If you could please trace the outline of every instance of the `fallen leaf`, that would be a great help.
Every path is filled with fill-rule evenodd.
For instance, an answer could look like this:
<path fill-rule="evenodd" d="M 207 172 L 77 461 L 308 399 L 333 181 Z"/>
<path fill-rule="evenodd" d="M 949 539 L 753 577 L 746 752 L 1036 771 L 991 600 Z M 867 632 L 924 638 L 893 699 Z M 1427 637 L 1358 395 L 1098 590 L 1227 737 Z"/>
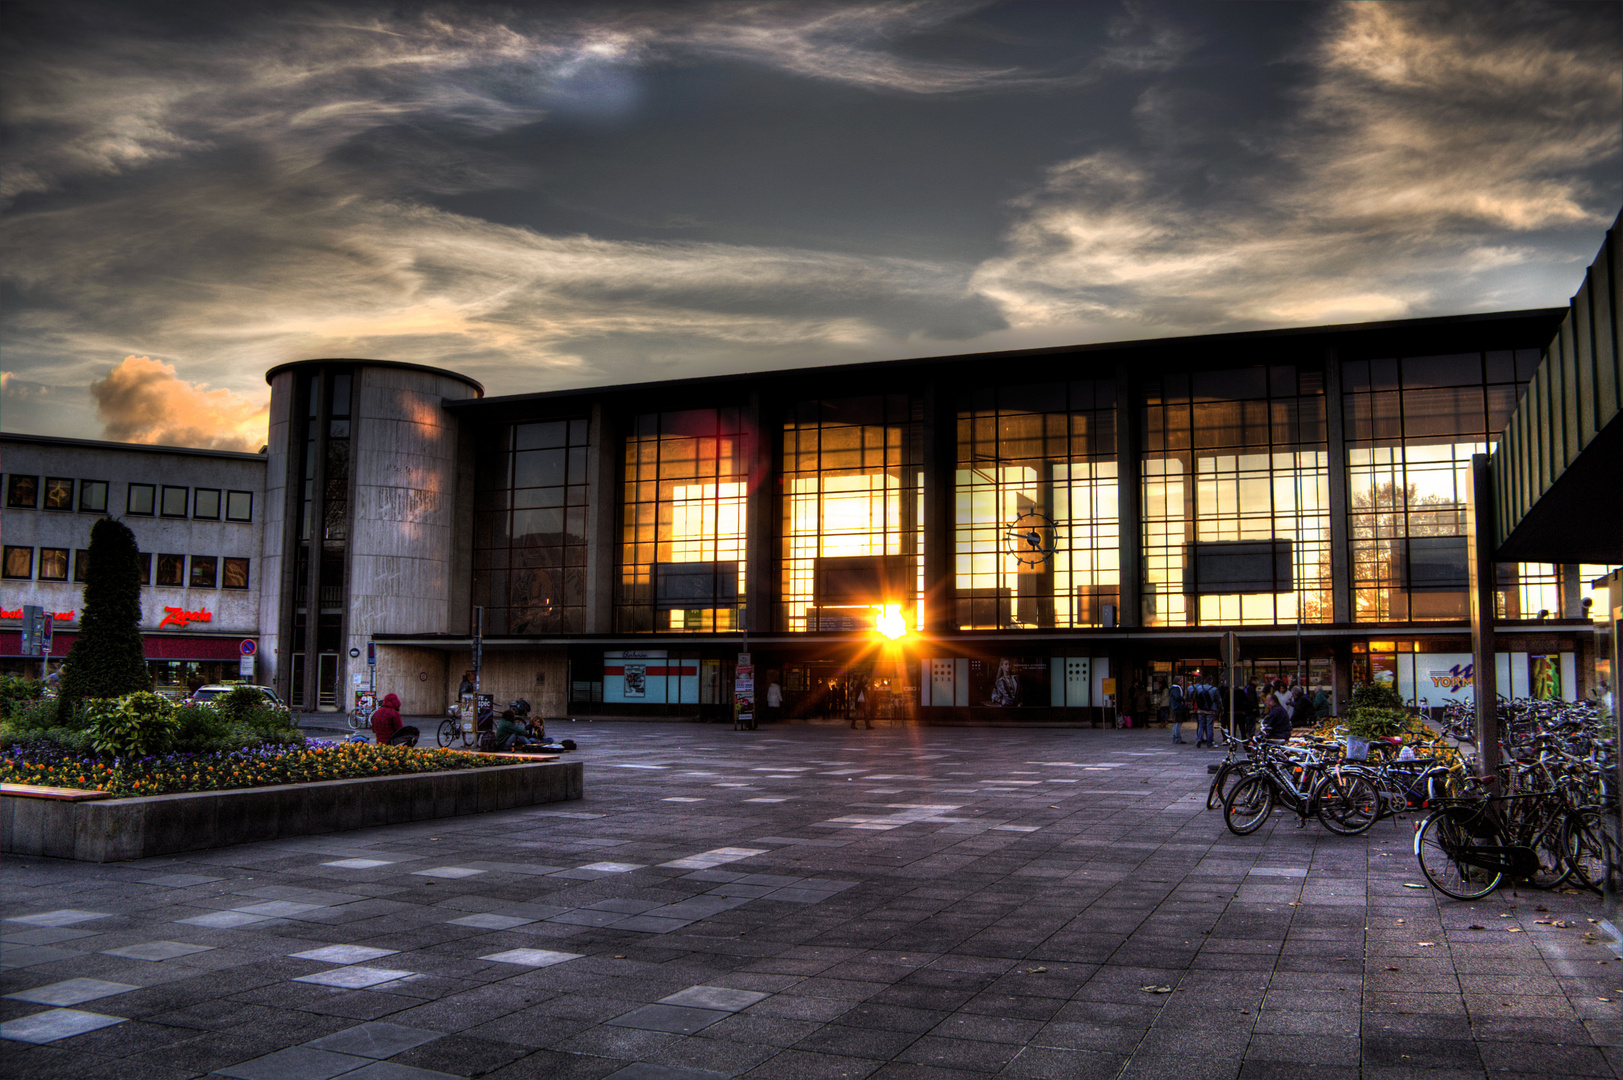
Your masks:
<path fill-rule="evenodd" d="M 1552 920 L 1536 920 L 1536 925 L 1552 925 Z"/>
<path fill-rule="evenodd" d="M 1468 927 L 1469 930 L 1486 930 L 1485 926 L 1477 924 L 1473 924 Z"/>
<path fill-rule="evenodd" d="M 1147 984 L 1140 987 L 1141 991 L 1156 994 L 1168 994 L 1174 991 L 1171 986 L 1163 985 Z"/>
<path fill-rule="evenodd" d="M 1387 971 L 1396 972 L 1400 970 L 1397 966 L 1388 966 L 1386 969 Z"/>
<path fill-rule="evenodd" d="M 1436 943 L 1427 941 L 1425 942 L 1418 942 L 1417 945 L 1419 947 L 1432 947 Z"/>
<path fill-rule="evenodd" d="M 1424 889 L 1428 887 L 1423 884 L 1415 883 L 1403 883 L 1403 887 L 1411 889 Z"/>
<path fill-rule="evenodd" d="M 1045 966 L 1039 966 L 1031 969 L 1026 969 L 1026 973 L 1042 973 L 1048 970 Z"/>
<path fill-rule="evenodd" d="M 1544 912 L 1549 911 L 1547 907 L 1543 905 L 1539 905 L 1534 909 L 1539 912 Z"/>
<path fill-rule="evenodd" d="M 1238 1011 L 1242 1015 L 1250 1015 L 1249 1010 L 1242 1009 Z M 1608 999 L 1602 998 L 1601 1001 L 1606 1001 L 1610 999 Z"/>
<path fill-rule="evenodd" d="M 1509 927 L 1506 932 L 1513 933 L 1517 933 L 1524 932 L 1522 928 L 1518 927 Z"/>

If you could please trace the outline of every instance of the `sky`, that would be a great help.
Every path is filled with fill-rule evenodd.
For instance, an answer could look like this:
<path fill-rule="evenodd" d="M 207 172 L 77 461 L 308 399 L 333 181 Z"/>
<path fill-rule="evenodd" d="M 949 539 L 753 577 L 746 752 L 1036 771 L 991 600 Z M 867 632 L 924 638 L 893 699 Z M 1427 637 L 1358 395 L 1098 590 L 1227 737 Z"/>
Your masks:
<path fill-rule="evenodd" d="M 264 442 L 269 365 L 335 355 L 428 363 L 473 376 L 495 394 L 856 361 L 1565 305 L 1623 204 L 1623 10 L 1617 3 L 840 3 L 210 4 L 6 2 L 0 14 L 0 430 L 248 450 Z"/>

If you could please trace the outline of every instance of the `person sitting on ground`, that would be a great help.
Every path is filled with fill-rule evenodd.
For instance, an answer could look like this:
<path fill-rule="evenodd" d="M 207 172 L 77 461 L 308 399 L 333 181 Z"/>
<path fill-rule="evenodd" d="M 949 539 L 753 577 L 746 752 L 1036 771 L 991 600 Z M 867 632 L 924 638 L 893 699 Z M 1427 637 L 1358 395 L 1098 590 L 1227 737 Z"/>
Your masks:
<path fill-rule="evenodd" d="M 532 747 L 538 747 L 542 744 L 532 737 L 527 719 L 510 708 L 501 713 L 495 731 L 497 751 L 520 751 Z"/>
<path fill-rule="evenodd" d="M 399 711 L 400 699 L 392 692 L 385 695 L 379 705 L 371 714 L 371 726 L 378 745 L 416 746 L 420 733 L 416 727 L 404 725 Z"/>

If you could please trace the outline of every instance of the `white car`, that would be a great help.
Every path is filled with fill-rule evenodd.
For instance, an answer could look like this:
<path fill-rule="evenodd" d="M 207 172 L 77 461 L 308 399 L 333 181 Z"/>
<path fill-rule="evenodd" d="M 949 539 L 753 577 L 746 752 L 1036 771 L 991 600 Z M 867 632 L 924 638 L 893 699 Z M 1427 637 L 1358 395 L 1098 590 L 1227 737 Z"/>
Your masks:
<path fill-rule="evenodd" d="M 270 705 L 287 711 L 287 706 L 270 687 L 251 684 L 214 684 L 201 687 L 192 693 L 187 700 L 195 702 L 209 702 L 242 686 L 262 694 Z"/>

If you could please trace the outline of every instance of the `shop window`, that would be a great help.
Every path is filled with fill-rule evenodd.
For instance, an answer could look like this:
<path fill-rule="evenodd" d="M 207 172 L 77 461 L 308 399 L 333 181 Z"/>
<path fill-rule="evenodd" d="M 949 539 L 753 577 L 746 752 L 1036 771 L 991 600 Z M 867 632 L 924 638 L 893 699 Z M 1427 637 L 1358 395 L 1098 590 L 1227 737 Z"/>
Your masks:
<path fill-rule="evenodd" d="M 226 500 L 226 519 L 232 521 L 246 522 L 251 520 L 253 496 L 251 492 L 243 491 L 229 491 Z"/>
<path fill-rule="evenodd" d="M 33 575 L 33 547 L 15 546 L 6 545 L 3 550 L 3 577 L 9 579 L 31 579 Z"/>
<path fill-rule="evenodd" d="M 190 560 L 190 573 L 189 584 L 190 588 L 209 589 L 215 588 L 217 577 L 217 559 L 213 556 L 194 556 Z"/>
<path fill-rule="evenodd" d="M 81 480 L 79 484 L 80 491 L 79 500 L 79 508 L 80 512 L 105 513 L 107 508 L 108 485 L 106 481 Z"/>
<path fill-rule="evenodd" d="M 232 558 L 228 557 L 223 559 L 222 576 L 222 588 L 234 590 L 245 590 L 249 588 L 250 581 L 249 572 L 249 558 Z"/>
<path fill-rule="evenodd" d="M 128 487 L 127 510 L 129 515 L 150 516 L 154 514 L 156 493 L 155 485 L 149 484 L 142 484 L 130 483 Z"/>
<path fill-rule="evenodd" d="M 185 517 L 187 513 L 188 491 L 187 487 L 177 487 L 165 485 L 162 489 L 162 494 L 160 512 L 163 517 Z"/>
<path fill-rule="evenodd" d="M 44 490 L 44 510 L 71 512 L 73 508 L 74 479 L 47 477 Z"/>
<path fill-rule="evenodd" d="M 40 551 L 39 564 L 39 579 L 43 581 L 66 581 L 68 577 L 69 563 L 69 550 L 62 548 L 41 547 Z"/>
<path fill-rule="evenodd" d="M 156 585 L 161 586 L 181 587 L 184 583 L 185 556 L 180 554 L 159 554 L 157 560 L 157 574 Z"/>
<path fill-rule="evenodd" d="M 76 549 L 73 558 L 73 581 L 83 583 L 88 581 L 89 553 L 87 549 Z"/>
<path fill-rule="evenodd" d="M 25 508 L 32 509 L 36 507 L 38 499 L 39 480 L 37 476 L 19 475 L 13 474 L 8 477 L 6 505 L 9 508 Z"/>
<path fill-rule="evenodd" d="M 196 489 L 193 496 L 193 512 L 192 516 L 196 519 L 218 520 L 220 516 L 221 504 L 221 492 L 217 489 Z"/>
<path fill-rule="evenodd" d="M 138 552 L 138 559 L 140 583 L 144 587 L 151 583 L 152 575 L 152 554 L 147 552 Z"/>

